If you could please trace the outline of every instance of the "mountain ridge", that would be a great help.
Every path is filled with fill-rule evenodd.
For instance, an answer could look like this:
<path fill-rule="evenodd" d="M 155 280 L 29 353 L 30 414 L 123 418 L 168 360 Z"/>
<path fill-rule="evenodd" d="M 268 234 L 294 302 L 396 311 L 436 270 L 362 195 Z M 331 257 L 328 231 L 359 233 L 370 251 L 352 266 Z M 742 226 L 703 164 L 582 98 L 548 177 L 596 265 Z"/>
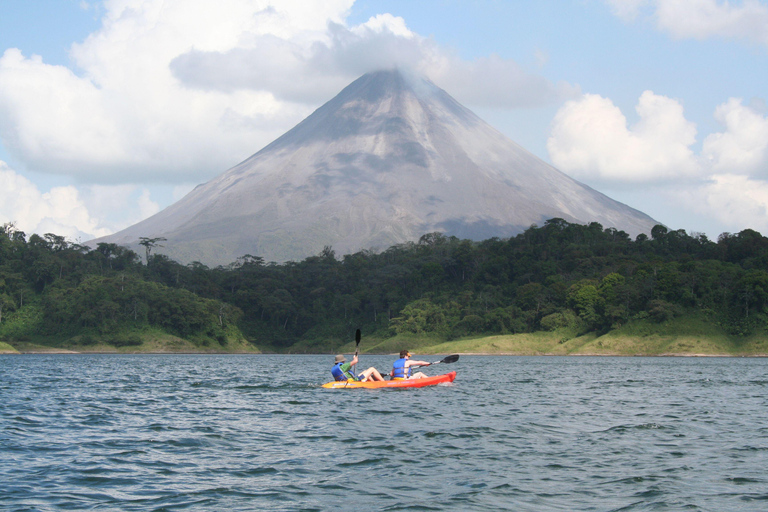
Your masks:
<path fill-rule="evenodd" d="M 647 233 L 656 222 L 645 214 L 613 200 L 556 170 L 500 133 L 431 82 L 395 69 L 365 74 L 286 133 L 244 161 L 190 192 L 187 196 L 157 214 L 115 234 L 89 243 L 108 242 L 137 247 L 140 237 L 166 237 L 162 252 L 179 261 L 227 264 L 248 253 L 275 262 L 304 259 L 330 245 L 341 255 L 364 249 L 384 249 L 434 231 L 473 240 L 512 236 L 533 225 L 555 217 L 578 223 L 596 222 L 634 234 Z"/>

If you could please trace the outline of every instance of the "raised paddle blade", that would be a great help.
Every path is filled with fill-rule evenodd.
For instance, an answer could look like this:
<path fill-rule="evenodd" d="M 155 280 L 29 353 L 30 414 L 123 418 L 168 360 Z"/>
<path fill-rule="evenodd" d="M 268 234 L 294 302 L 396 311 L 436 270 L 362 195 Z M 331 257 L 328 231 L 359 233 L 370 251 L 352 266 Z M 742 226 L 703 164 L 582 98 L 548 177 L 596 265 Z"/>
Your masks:
<path fill-rule="evenodd" d="M 430 363 L 433 365 L 435 364 L 439 364 L 443 363 L 444 364 L 457 362 L 459 358 L 459 354 L 452 354 L 454 355 L 450 355 L 439 361 L 434 363 Z"/>
<path fill-rule="evenodd" d="M 361 330 L 357 329 L 355 334 L 356 346 L 355 352 L 355 356 L 356 358 L 359 352 L 359 346 L 361 339 Z M 356 364 L 355 367 L 355 372 L 354 372 L 356 375 Z"/>

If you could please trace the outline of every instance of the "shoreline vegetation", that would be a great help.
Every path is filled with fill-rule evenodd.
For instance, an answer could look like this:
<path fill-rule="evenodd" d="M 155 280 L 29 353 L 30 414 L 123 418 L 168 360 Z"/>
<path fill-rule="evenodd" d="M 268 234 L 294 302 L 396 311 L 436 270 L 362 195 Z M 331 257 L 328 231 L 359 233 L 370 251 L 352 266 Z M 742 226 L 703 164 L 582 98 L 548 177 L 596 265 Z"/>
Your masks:
<path fill-rule="evenodd" d="M 198 261 L 183 265 L 160 254 L 163 238 L 142 238 L 144 257 L 123 246 L 101 243 L 96 248 L 75 244 L 53 234 L 27 236 L 9 223 L 0 228 L 0 353 L 226 353 L 327 354 L 354 352 L 353 334 L 358 327 L 364 334 L 362 354 L 395 354 L 404 348 L 422 354 L 669 356 L 768 356 L 768 238 L 748 228 L 737 234 L 723 233 L 716 241 L 659 225 L 632 240 L 626 233 L 594 223 L 583 225 L 554 218 L 508 239 L 493 238 L 478 242 L 433 233 L 379 252 L 363 251 L 338 257 L 330 246 L 300 262 L 274 263 L 248 254 L 229 265 L 210 268 Z"/>
<path fill-rule="evenodd" d="M 638 323 L 601 335 L 594 333 L 576 335 L 566 329 L 556 331 L 473 337 L 450 341 L 411 335 L 400 335 L 389 338 L 366 336 L 360 346 L 362 355 L 396 355 L 404 346 L 419 354 L 443 354 L 521 356 L 711 357 L 768 357 L 768 336 L 760 333 L 745 337 L 719 333 L 704 319 L 694 322 L 689 318 L 679 318 L 660 326 Z M 355 349 L 354 341 L 339 345 L 332 350 L 319 350 L 309 345 L 298 344 L 288 349 L 260 348 L 242 339 L 236 343 L 229 343 L 226 347 L 202 346 L 177 337 L 161 335 L 151 337 L 137 345 L 118 347 L 104 342 L 86 346 L 73 341 L 47 344 L 27 342 L 8 343 L 0 342 L 0 354 L 320 354 L 353 353 Z"/>

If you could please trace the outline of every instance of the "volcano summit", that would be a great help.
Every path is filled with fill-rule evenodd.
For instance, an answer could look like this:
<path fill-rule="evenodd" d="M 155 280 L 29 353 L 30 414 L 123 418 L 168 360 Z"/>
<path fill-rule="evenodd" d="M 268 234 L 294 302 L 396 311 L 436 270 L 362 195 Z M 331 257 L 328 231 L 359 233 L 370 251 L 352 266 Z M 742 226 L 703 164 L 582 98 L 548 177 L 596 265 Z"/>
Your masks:
<path fill-rule="evenodd" d="M 366 249 L 384 249 L 434 231 L 474 240 L 512 236 L 555 216 L 574 223 L 596 222 L 635 235 L 648 232 L 657 223 L 648 216 L 575 181 L 514 143 L 429 81 L 394 70 L 374 72 L 362 76 L 288 132 L 246 160 L 207 183 L 198 186 L 184 198 L 155 215 L 113 235 L 88 243 L 107 242 L 136 247 L 140 237 L 166 237 L 163 252 L 176 261 L 227 264 L 246 254 L 263 257 L 267 261 L 301 260 L 331 245 L 338 255 Z"/>

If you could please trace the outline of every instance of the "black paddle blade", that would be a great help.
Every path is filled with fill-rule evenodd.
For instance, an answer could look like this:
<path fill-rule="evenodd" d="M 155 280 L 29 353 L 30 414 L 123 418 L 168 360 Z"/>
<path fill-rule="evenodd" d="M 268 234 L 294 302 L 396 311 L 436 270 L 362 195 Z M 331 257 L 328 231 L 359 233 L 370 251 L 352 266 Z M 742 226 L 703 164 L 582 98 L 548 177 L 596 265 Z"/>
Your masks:
<path fill-rule="evenodd" d="M 356 346 L 358 346 L 361 340 L 361 330 L 359 329 L 357 329 L 355 334 Z"/>
<path fill-rule="evenodd" d="M 458 354 L 455 354 L 448 356 L 441 360 L 440 363 L 453 363 L 459 360 L 459 356 Z"/>

